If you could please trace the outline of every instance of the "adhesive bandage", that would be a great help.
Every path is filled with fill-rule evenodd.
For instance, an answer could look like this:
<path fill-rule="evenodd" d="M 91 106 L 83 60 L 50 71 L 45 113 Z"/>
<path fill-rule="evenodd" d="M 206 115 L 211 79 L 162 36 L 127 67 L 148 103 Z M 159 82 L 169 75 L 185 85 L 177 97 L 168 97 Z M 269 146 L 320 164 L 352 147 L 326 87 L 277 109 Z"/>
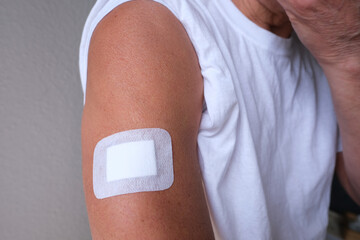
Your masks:
<path fill-rule="evenodd" d="M 168 189 L 172 184 L 174 179 L 173 168 L 172 147 L 171 138 L 169 134 L 166 130 L 158 128 L 145 128 L 132 130 L 116 133 L 101 140 L 97 144 L 94 151 L 93 166 L 93 187 L 96 198 L 100 199 L 123 194 L 150 191 L 158 191 Z"/>

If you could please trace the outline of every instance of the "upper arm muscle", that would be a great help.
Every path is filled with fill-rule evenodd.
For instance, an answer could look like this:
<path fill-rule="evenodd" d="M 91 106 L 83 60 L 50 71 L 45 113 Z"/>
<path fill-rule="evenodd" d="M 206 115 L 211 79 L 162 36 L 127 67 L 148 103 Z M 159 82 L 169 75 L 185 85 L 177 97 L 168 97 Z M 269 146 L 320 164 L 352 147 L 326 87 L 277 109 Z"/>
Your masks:
<path fill-rule="evenodd" d="M 150 1 L 132 1 L 119 5 L 100 22 L 93 34 L 89 51 L 87 90 L 82 125 L 83 170 L 84 188 L 93 239 L 213 239 L 210 222 L 202 187 L 197 157 L 197 147 L 196 142 L 202 107 L 203 90 L 202 79 L 195 52 L 181 24 L 163 5 Z M 162 128 L 168 131 L 172 137 L 174 166 L 174 184 L 167 190 L 155 192 L 146 192 L 121 195 L 100 200 L 95 198 L 92 186 L 92 162 L 94 147 L 99 140 L 114 133 L 126 130 L 153 127 Z"/>
<path fill-rule="evenodd" d="M 352 199 L 355 202 L 359 205 L 360 205 L 360 197 L 356 192 L 352 186 L 351 183 L 348 178 L 345 168 L 344 161 L 344 157 L 343 152 L 339 152 L 337 153 L 336 164 L 336 172 L 337 176 L 343 187 L 345 189 L 347 193 Z"/>

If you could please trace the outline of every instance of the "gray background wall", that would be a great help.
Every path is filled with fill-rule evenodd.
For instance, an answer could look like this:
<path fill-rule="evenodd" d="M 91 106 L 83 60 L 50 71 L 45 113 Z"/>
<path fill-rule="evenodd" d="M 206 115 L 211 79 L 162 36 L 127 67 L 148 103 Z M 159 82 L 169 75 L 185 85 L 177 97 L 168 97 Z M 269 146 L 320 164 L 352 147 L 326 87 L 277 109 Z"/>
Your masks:
<path fill-rule="evenodd" d="M 82 108 L 82 94 L 78 71 L 78 48 L 83 24 L 95 0 L 0 0 L 0 169 L 0 240 L 39 239 L 91 239 L 83 193 L 81 171 L 81 147 L 80 128 Z"/>

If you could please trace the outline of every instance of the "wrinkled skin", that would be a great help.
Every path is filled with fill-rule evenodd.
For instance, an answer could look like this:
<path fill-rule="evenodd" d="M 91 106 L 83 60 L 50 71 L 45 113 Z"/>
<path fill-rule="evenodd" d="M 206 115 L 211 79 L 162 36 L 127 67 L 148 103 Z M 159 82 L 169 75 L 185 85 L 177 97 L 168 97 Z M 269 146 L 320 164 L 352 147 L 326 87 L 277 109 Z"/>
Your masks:
<path fill-rule="evenodd" d="M 302 42 L 310 51 L 320 64 L 329 83 L 343 146 L 343 152 L 337 154 L 336 172 L 343 186 L 355 202 L 360 205 L 360 177 L 359 173 L 360 169 L 360 105 L 360 0 L 257 0 L 261 5 L 275 16 L 287 16 L 279 19 L 285 19 L 286 22 L 290 21 L 293 28 Z M 253 0 L 242 0 L 245 2 L 254 4 Z M 285 33 L 292 30 L 293 29 L 285 29 Z M 283 22 L 281 26 L 287 26 Z M 266 18 L 270 20 L 275 18 Z"/>
<path fill-rule="evenodd" d="M 329 83 L 331 90 L 343 145 L 343 152 L 337 155 L 336 171 L 338 176 L 344 187 L 355 202 L 360 205 L 360 174 L 359 176 L 360 164 L 360 94 L 360 0 L 277 0 L 285 10 L 294 29 L 302 42 L 311 52 L 323 69 Z M 271 0 L 259 0 L 262 1 L 273 1 Z"/>
<path fill-rule="evenodd" d="M 356 67 L 360 66 L 360 0 L 277 0 L 286 12 L 291 22 L 294 29 L 302 42 L 311 52 L 321 65 L 340 65 L 344 66 L 344 63 Z M 267 1 L 273 2 L 272 0 L 260 0 Z"/>

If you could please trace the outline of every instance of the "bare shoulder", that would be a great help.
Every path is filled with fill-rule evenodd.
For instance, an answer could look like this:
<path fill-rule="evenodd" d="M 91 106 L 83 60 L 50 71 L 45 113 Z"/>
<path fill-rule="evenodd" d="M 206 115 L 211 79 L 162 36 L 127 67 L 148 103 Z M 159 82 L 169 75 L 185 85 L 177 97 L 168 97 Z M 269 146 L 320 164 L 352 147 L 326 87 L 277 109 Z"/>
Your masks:
<path fill-rule="evenodd" d="M 152 0 L 133 0 L 121 4 L 115 8 L 101 20 L 99 24 L 98 24 L 94 33 L 95 36 L 101 35 L 106 38 L 108 36 L 106 33 L 111 33 L 109 37 L 115 34 L 119 34 L 126 43 L 127 38 L 124 37 L 134 37 L 134 36 L 141 37 L 138 41 L 145 41 L 150 39 L 143 39 L 142 36 L 154 36 L 164 34 L 170 34 L 166 36 L 162 36 L 165 42 L 170 37 L 174 37 L 174 34 L 178 34 L 177 37 L 182 36 L 183 38 L 176 42 L 187 41 L 187 36 L 180 22 L 166 6 Z M 123 34 L 125 30 L 126 36 L 125 36 Z M 159 39 L 151 39 L 153 40 L 161 40 Z"/>
<path fill-rule="evenodd" d="M 186 32 L 179 20 L 164 6 L 156 2 L 147 0 L 136 0 L 121 4 L 107 15 L 98 25 L 93 34 L 90 45 L 88 63 L 87 103 L 90 98 L 97 101 L 105 101 L 116 102 L 119 95 L 113 92 L 121 89 L 122 93 L 121 99 L 128 95 L 135 104 L 143 104 L 141 98 L 148 99 L 156 96 L 159 100 L 167 98 L 167 107 L 173 108 L 185 106 L 190 103 L 197 109 L 189 108 L 187 112 L 197 111 L 201 108 L 203 95 L 203 83 L 200 69 L 196 53 Z M 139 95 L 137 99 L 132 98 L 135 94 Z M 105 104 L 109 107 L 114 104 Z M 108 94 L 102 94 L 105 90 Z"/>
<path fill-rule="evenodd" d="M 120 54 L 123 56 L 122 60 L 127 60 L 134 64 L 151 59 L 147 64 L 155 65 L 166 62 L 172 62 L 173 64 L 166 67 L 178 68 L 191 66 L 198 71 L 199 69 L 197 57 L 190 40 L 183 26 L 170 10 L 161 4 L 151 0 L 133 0 L 122 4 L 117 7 L 106 16 L 98 25 L 95 30 L 91 41 L 90 56 L 95 52 L 105 54 L 102 56 Z M 185 60 L 190 62 L 182 62 Z"/>
<path fill-rule="evenodd" d="M 93 34 L 89 48 L 86 99 L 82 122 L 82 145 L 84 189 L 93 239 L 214 239 L 204 194 L 197 154 L 197 136 L 202 112 L 203 82 L 196 53 L 186 32 L 182 25 L 169 9 L 158 3 L 146 0 L 134 0 L 120 5 L 107 15 L 98 25 Z M 96 143 L 103 138 L 117 132 L 141 128 L 161 128 L 167 130 L 171 136 L 173 152 L 174 183 L 168 190 L 126 194 L 99 200 L 95 198 L 93 191 L 92 174 L 93 153 Z"/>

